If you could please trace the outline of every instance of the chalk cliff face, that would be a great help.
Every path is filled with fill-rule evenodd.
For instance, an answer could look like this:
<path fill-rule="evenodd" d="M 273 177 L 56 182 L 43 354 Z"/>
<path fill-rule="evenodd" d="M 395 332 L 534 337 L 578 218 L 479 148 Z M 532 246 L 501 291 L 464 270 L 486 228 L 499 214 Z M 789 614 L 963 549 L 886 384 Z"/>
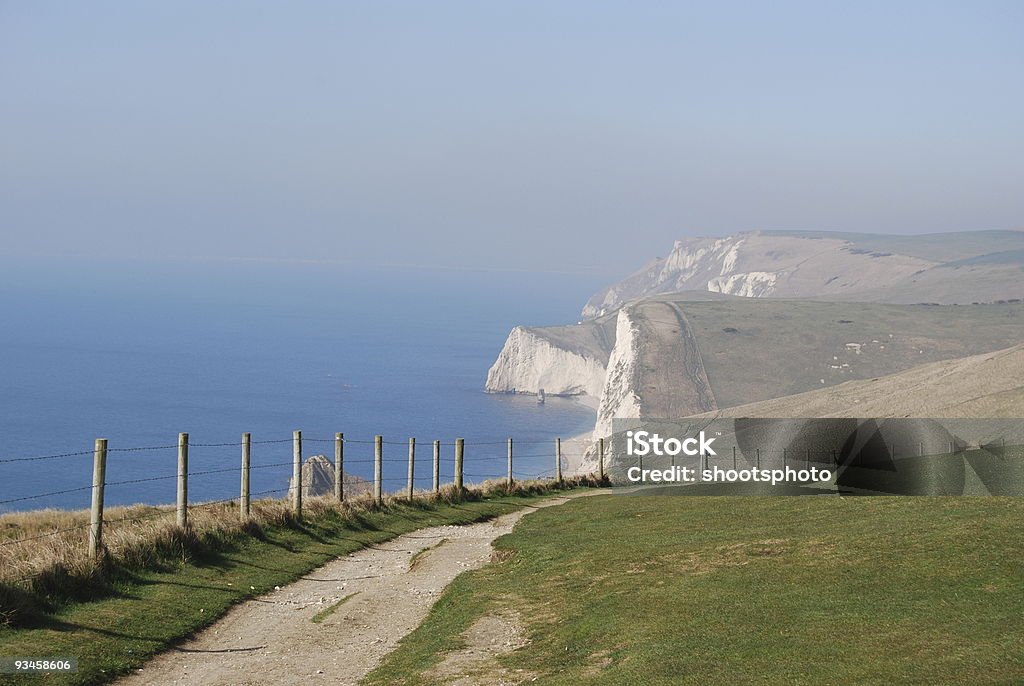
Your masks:
<path fill-rule="evenodd" d="M 489 392 L 538 393 L 541 388 L 550 395 L 586 395 L 599 398 L 604 384 L 606 356 L 597 351 L 569 347 L 555 340 L 543 330 L 515 327 L 509 335 L 501 352 L 488 373 L 485 389 Z"/>

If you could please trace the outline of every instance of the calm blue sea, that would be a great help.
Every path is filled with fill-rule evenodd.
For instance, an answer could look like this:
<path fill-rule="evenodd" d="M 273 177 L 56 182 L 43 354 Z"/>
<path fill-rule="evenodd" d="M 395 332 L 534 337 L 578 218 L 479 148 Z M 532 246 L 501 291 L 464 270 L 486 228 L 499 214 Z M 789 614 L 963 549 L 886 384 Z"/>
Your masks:
<path fill-rule="evenodd" d="M 333 454 L 332 437 L 337 430 L 345 432 L 347 470 L 370 478 L 371 437 L 384 434 L 386 487 L 397 491 L 405 477 L 406 439 L 417 437 L 419 484 L 429 485 L 430 440 L 444 440 L 445 473 L 450 475 L 451 442 L 459 435 L 467 440 L 467 473 L 484 476 L 502 474 L 505 436 L 523 439 L 516 468 L 525 476 L 551 468 L 550 440 L 592 428 L 593 412 L 572 401 L 554 398 L 541 407 L 531 398 L 482 393 L 486 373 L 511 326 L 573 322 L 582 303 L 604 280 L 595 276 L 236 262 L 135 262 L 40 259 L 0 262 L 0 460 L 90 450 L 96 437 L 106 437 L 111 449 L 175 445 L 180 430 L 191 434 L 190 473 L 230 470 L 191 478 L 190 500 L 218 500 L 238 495 L 238 445 L 199 447 L 194 444 L 238 443 L 243 430 L 252 433 L 253 445 L 253 492 L 286 488 L 289 467 L 261 467 L 290 460 L 292 430 L 303 430 L 305 454 Z M 81 508 L 89 504 L 90 455 L 0 464 L 0 501 L 78 488 L 76 492 L 0 504 L 0 511 L 46 507 Z M 107 487 L 107 504 L 168 503 L 175 497 L 175 474 L 175 448 L 110 453 L 107 482 L 136 481 Z"/>

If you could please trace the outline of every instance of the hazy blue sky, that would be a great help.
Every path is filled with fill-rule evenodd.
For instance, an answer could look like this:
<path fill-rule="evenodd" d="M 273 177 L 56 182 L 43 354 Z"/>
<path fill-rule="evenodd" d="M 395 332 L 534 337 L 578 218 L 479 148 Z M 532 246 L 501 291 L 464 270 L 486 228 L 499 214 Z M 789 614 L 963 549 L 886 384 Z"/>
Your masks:
<path fill-rule="evenodd" d="M 561 267 L 625 273 L 683 236 L 763 228 L 911 232 L 1024 227 L 1024 2 L 813 2 L 800 3 L 418 2 L 0 2 L 0 253 L 9 255 L 226 256 L 329 259 L 541 269 Z"/>

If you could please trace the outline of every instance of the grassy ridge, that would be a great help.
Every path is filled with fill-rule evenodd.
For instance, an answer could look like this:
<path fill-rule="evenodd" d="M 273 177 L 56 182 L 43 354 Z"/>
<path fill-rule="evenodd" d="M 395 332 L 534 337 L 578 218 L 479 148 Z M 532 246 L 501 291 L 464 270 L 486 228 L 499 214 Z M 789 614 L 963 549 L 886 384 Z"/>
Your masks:
<path fill-rule="evenodd" d="M 555 489 L 551 484 L 523 484 L 508 494 L 502 486 L 468 492 L 464 500 L 422 499 L 410 504 L 394 498 L 379 509 L 367 503 L 356 507 L 321 504 L 316 516 L 299 521 L 289 520 L 206 539 L 186 539 L 177 562 L 163 556 L 155 567 L 133 569 L 114 564 L 100 571 L 102 583 L 91 586 L 92 600 L 70 597 L 48 599 L 11 587 L 4 588 L 4 601 L 18 600 L 34 611 L 22 613 L 19 626 L 0 627 L 0 655 L 38 658 L 78 657 L 79 672 L 55 677 L 0 676 L 0 683 L 99 684 L 140 665 L 152 654 L 214 621 L 233 604 L 285 584 L 333 558 L 422 527 L 475 522 L 512 511 Z"/>
<path fill-rule="evenodd" d="M 536 512 L 496 543 L 506 561 L 459 577 L 437 603 L 426 621 L 367 680 L 373 684 L 432 684 L 425 672 L 463 644 L 462 634 L 481 617 L 517 613 L 530 643 L 495 662 L 513 674 L 535 674 L 543 684 L 836 683 L 1021 683 L 1024 679 L 1024 500 L 1017 498 L 662 497 L 615 497 L 581 498 L 558 508 Z"/>

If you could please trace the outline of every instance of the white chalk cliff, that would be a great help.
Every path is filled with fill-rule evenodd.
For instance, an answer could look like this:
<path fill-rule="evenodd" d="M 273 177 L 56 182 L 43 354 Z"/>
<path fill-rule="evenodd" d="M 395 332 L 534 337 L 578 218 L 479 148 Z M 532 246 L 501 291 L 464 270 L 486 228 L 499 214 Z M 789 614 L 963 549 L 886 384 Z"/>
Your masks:
<path fill-rule="evenodd" d="M 608 367 L 599 401 L 594 436 L 599 438 L 612 435 L 612 422 L 614 418 L 639 418 L 641 414 L 641 402 L 636 390 L 637 368 L 641 343 L 639 330 L 630 316 L 628 308 L 623 308 L 618 311 L 616 327 L 616 343 L 609 357 Z"/>
<path fill-rule="evenodd" d="M 588 395 L 597 398 L 601 395 L 605 377 L 605 358 L 598 352 L 558 345 L 540 330 L 516 326 L 510 333 L 497 359 L 488 372 L 485 388 L 488 392 L 528 393 L 535 394 L 542 388 L 546 394 L 571 396 Z"/>

